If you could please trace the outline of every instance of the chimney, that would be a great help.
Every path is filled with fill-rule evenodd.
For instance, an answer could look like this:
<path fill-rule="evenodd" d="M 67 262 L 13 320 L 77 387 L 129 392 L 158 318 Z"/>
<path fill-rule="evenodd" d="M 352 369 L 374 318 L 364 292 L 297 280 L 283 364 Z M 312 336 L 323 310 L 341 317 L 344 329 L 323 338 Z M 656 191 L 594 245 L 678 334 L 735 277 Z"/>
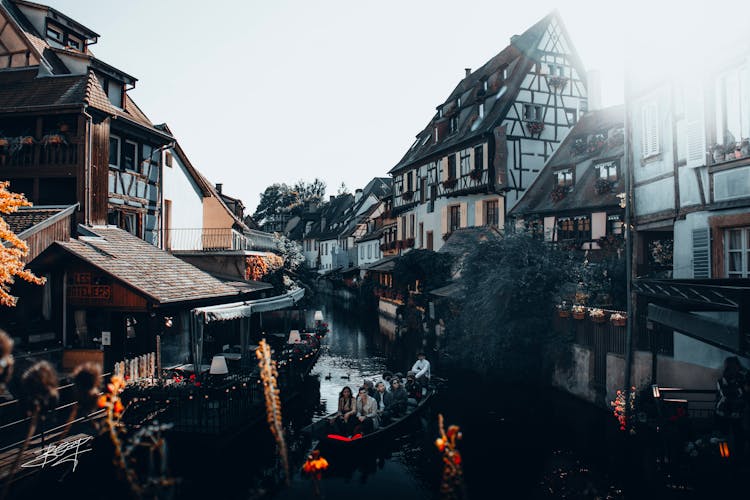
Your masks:
<path fill-rule="evenodd" d="M 469 77 L 471 74 L 471 68 L 465 68 L 465 77 Z"/>
<path fill-rule="evenodd" d="M 219 193 L 217 194 L 222 194 L 223 183 L 216 183 L 216 191 Z"/>
<path fill-rule="evenodd" d="M 335 200 L 336 196 L 334 195 L 330 195 L 329 197 L 329 201 L 332 202 Z"/>
<path fill-rule="evenodd" d="M 361 189 L 356 189 L 355 192 L 354 198 L 354 202 L 356 203 L 361 199 L 363 192 L 363 190 Z"/>
<path fill-rule="evenodd" d="M 588 104 L 588 111 L 594 111 L 602 108 L 601 99 L 601 73 L 597 70 L 591 70 L 587 72 L 587 82 Z"/>

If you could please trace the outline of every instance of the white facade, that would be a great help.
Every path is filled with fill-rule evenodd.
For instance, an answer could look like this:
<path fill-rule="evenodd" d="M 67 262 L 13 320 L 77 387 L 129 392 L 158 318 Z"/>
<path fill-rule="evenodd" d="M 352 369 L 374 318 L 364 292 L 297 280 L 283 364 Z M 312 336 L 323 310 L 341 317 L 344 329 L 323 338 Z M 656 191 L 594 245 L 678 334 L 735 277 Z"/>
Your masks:
<path fill-rule="evenodd" d="M 173 150 L 169 150 L 172 155 L 171 167 L 164 161 L 162 182 L 163 195 L 162 208 L 163 218 L 166 230 L 178 229 L 192 231 L 180 231 L 180 238 L 173 238 L 169 247 L 173 250 L 190 250 L 201 248 L 201 243 L 203 223 L 203 195 L 193 178 Z"/>

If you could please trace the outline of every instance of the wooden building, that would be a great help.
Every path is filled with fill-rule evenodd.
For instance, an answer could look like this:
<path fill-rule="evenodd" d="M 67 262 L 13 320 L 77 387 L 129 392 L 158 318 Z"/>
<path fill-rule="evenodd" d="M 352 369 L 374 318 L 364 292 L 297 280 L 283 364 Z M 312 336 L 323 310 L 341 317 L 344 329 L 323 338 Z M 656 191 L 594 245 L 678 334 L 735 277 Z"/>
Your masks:
<path fill-rule="evenodd" d="M 156 243 L 160 226 L 160 188 L 161 150 L 172 142 L 172 136 L 155 128 L 129 95 L 137 80 L 128 74 L 96 58 L 88 46 L 98 41 L 98 34 L 53 8 L 21 0 L 3 0 L 0 4 L 0 170 L 0 177 L 10 180 L 12 191 L 23 193 L 36 205 L 80 204 L 78 223 L 116 225 L 149 242 Z"/>

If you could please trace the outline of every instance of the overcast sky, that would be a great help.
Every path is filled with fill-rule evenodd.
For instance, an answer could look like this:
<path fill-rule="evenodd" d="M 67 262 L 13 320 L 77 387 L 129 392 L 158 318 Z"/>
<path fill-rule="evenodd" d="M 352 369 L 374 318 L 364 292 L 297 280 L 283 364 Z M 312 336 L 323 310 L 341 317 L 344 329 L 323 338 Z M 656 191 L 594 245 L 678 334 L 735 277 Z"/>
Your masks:
<path fill-rule="evenodd" d="M 676 51 L 703 38 L 704 33 L 731 32 L 739 27 L 746 34 L 750 23 L 748 2 L 714 0 L 702 8 L 689 2 L 645 0 L 615 1 L 467 1 L 411 0 L 367 2 L 359 0 L 326 1 L 134 0 L 50 0 L 49 4 L 102 35 L 92 49 L 99 58 L 140 79 L 131 95 L 154 123 L 167 122 L 191 160 L 211 182 L 222 182 L 226 193 L 244 200 L 248 214 L 254 211 L 263 188 L 273 183 L 322 178 L 333 195 L 343 180 L 352 192 L 375 176 L 386 176 L 462 77 L 466 67 L 477 68 L 509 44 L 510 35 L 521 33 L 556 7 L 586 68 L 600 71 L 603 105 L 621 104 L 624 60 L 627 46 L 632 60 L 670 60 Z"/>

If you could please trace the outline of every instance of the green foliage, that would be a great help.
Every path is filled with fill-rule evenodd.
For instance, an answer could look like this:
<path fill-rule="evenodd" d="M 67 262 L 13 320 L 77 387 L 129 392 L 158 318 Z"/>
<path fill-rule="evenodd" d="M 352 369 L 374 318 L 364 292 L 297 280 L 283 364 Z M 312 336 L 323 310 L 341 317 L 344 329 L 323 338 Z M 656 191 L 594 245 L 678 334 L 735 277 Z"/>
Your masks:
<path fill-rule="evenodd" d="M 409 287 L 414 285 L 418 279 L 421 289 L 427 291 L 446 285 L 451 277 L 451 271 L 454 259 L 452 255 L 421 249 L 413 249 L 396 260 L 394 271 L 394 287 L 405 296 Z"/>
<path fill-rule="evenodd" d="M 267 187 L 261 195 L 260 201 L 252 217 L 256 222 L 261 223 L 266 218 L 276 214 L 285 213 L 298 214 L 306 202 L 313 201 L 321 202 L 325 196 L 326 184 L 321 180 L 317 178 L 310 184 L 300 179 L 295 185 L 291 186 L 284 183 L 276 183 Z"/>
<path fill-rule="evenodd" d="M 459 364 L 470 367 L 482 375 L 502 377 L 505 382 L 539 383 L 555 357 L 569 350 L 569 339 L 556 335 L 552 328 L 554 298 L 559 288 L 571 279 L 574 268 L 571 255 L 525 233 L 506 235 L 503 239 L 481 242 L 467 258 L 462 280 L 466 292 L 460 315 L 448 324 L 452 334 L 451 355 Z"/>

